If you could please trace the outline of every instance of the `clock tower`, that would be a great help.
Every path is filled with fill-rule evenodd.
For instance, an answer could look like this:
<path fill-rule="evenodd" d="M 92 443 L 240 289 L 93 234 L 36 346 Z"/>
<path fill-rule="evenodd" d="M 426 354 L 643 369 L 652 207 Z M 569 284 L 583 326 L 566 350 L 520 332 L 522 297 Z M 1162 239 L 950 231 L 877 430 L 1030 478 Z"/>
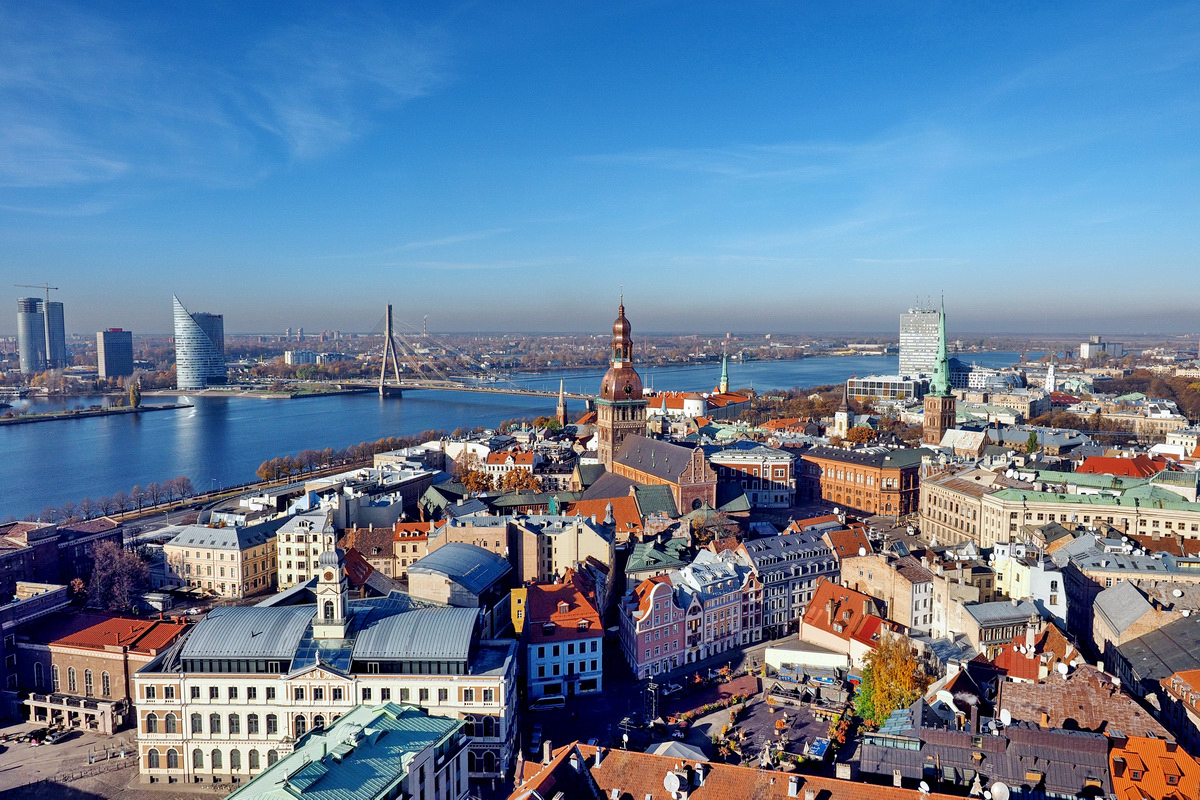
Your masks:
<path fill-rule="evenodd" d="M 646 429 L 646 402 L 640 377 L 633 366 L 631 327 L 626 317 L 622 299 L 617 318 L 614 323 L 609 368 L 603 379 L 600 394 L 596 401 L 598 448 L 598 460 L 611 472 L 615 456 L 625 438 L 631 434 L 645 435 Z"/>
<path fill-rule="evenodd" d="M 318 579 L 316 589 L 316 614 L 313 621 L 313 631 L 314 639 L 344 639 L 348 623 L 348 608 L 349 586 L 345 571 L 342 551 L 337 549 L 323 551 L 318 560 Z"/>

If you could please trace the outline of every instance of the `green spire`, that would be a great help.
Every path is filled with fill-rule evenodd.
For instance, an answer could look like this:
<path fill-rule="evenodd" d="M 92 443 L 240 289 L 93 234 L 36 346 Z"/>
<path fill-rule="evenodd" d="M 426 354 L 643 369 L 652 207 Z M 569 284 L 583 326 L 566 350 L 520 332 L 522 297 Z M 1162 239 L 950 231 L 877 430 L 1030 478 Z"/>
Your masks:
<path fill-rule="evenodd" d="M 722 368 L 719 386 L 719 390 L 721 393 L 725 393 L 729 391 L 729 384 L 727 362 L 727 353 L 723 352 L 722 361 Z"/>
<path fill-rule="evenodd" d="M 951 392 L 947 347 L 947 342 L 945 320 L 944 299 L 943 297 L 939 319 L 938 352 L 936 368 L 930 382 L 930 394 L 939 397 L 945 397 L 950 396 Z"/>

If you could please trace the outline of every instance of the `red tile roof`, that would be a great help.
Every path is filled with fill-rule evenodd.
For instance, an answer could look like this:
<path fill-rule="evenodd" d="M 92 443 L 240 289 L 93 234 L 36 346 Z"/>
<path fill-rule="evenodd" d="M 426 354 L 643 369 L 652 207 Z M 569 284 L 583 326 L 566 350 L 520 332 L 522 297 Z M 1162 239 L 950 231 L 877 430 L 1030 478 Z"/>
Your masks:
<path fill-rule="evenodd" d="M 1009 710 L 1016 720 L 1039 723 L 1041 714 L 1046 714 L 1050 727 L 1072 727 L 1082 730 L 1113 735 L 1118 732 L 1132 736 L 1151 735 L 1167 738 L 1169 734 L 1163 726 L 1131 697 L 1121 691 L 1107 675 L 1088 665 L 1082 663 L 1064 678 L 1053 668 L 1045 678 L 1031 682 L 1002 682 L 999 687 L 998 706 Z"/>
<path fill-rule="evenodd" d="M 613 515 L 618 533 L 637 533 L 642 531 L 643 521 L 633 494 L 608 498 L 601 498 L 589 500 L 580 500 L 566 505 L 566 515 L 590 517 L 594 516 L 599 521 L 605 519 L 609 502 L 613 507 Z"/>
<path fill-rule="evenodd" d="M 111 617 L 56 639 L 48 644 L 54 646 L 102 650 L 112 647 L 126 647 L 129 651 L 153 655 L 171 644 L 186 631 L 189 623 L 184 621 Z"/>
<path fill-rule="evenodd" d="M 876 601 L 872 596 L 841 586 L 822 576 L 803 617 L 804 624 L 826 632 L 845 640 L 853 639 L 872 646 L 876 643 L 878 635 L 884 627 L 899 631 L 900 626 L 882 619 L 875 613 L 877 609 Z"/>
<path fill-rule="evenodd" d="M 873 553 L 873 548 L 863 529 L 859 528 L 823 532 L 823 539 L 839 559 L 858 556 L 862 549 L 867 554 Z"/>
<path fill-rule="evenodd" d="M 1049 625 L 1045 630 L 1034 638 L 1033 653 L 1022 653 L 1017 648 L 1024 648 L 1027 640 L 1025 634 L 1019 634 L 1009 642 L 1002 645 L 999 652 L 992 662 L 999 671 L 1015 679 L 1037 680 L 1041 673 L 1040 666 L 1044 658 L 1047 670 L 1055 670 L 1058 662 L 1070 662 L 1080 655 L 1075 647 L 1055 625 Z"/>
<path fill-rule="evenodd" d="M 762 770 L 753 767 L 727 764 L 683 762 L 675 757 L 615 749 L 602 751 L 600 766 L 595 765 L 596 747 L 574 743 L 553 752 L 551 764 L 527 763 L 518 779 L 523 780 L 508 800 L 525 800 L 534 789 L 543 797 L 553 797 L 548 777 L 553 773 L 561 774 L 570 753 L 575 753 L 606 798 L 616 797 L 620 800 L 674 800 L 663 784 L 667 774 L 685 766 L 691 769 L 689 800 L 784 800 L 790 797 L 804 798 L 810 789 L 819 800 L 922 800 L 922 795 L 916 790 L 804 774 Z M 694 775 L 698 766 L 703 767 L 704 777 L 702 786 Z M 923 797 L 937 800 L 952 796 L 935 792 Z M 789 794 L 790 782 L 795 779 L 796 794 Z"/>
<path fill-rule="evenodd" d="M 517 450 L 512 451 L 501 451 L 489 453 L 487 457 L 486 463 L 490 465 L 502 465 L 511 463 L 517 466 L 528 467 L 532 468 L 534 461 L 534 453 Z"/>
<path fill-rule="evenodd" d="M 1166 459 L 1158 458 L 1152 458 L 1143 454 L 1130 458 L 1099 456 L 1089 456 L 1075 471 L 1079 473 L 1096 474 L 1141 478 L 1150 477 L 1161 471 L 1169 468 L 1169 464 Z"/>
<path fill-rule="evenodd" d="M 602 636 L 604 632 L 600 617 L 594 606 L 576 584 L 573 579 L 560 584 L 532 584 L 527 587 L 525 630 L 529 631 L 530 643 L 564 641 Z"/>
<path fill-rule="evenodd" d="M 1141 800 L 1194 800 L 1200 796 L 1200 765 L 1175 743 L 1163 739 L 1134 736 L 1130 736 L 1123 746 L 1114 746 L 1110 752 L 1113 794 L 1119 798 L 1134 798 Z"/>

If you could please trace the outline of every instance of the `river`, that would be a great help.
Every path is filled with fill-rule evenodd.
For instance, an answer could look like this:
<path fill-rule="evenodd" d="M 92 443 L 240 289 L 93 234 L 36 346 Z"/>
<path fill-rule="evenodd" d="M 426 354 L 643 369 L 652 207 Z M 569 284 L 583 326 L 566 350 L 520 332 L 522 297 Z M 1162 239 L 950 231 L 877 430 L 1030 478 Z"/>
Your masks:
<path fill-rule="evenodd" d="M 383 399 L 372 393 L 283 400 L 199 397 L 180 399 L 194 408 L 0 427 L 0 519 L 37 512 L 46 507 L 105 495 L 186 474 L 198 491 L 254 480 L 254 472 L 264 459 L 308 449 L 339 448 L 388 436 L 410 435 L 426 430 L 495 425 L 507 419 L 554 413 L 555 399 L 436 391 L 413 391 L 400 398 Z M 817 358 L 729 364 L 731 387 L 759 390 L 837 383 L 853 375 L 894 373 L 898 367 L 896 355 Z M 640 369 L 646 386 L 666 390 L 710 391 L 719 380 L 720 363 L 706 365 Z M 514 376 L 512 382 L 532 388 L 557 390 L 561 378 L 568 392 L 595 393 L 604 370 L 590 369 Z M 1018 360 L 1019 353 L 966 354 L 962 359 L 986 366 L 1007 366 Z M 82 406 L 101 401 L 97 398 L 77 397 L 66 400 L 18 401 L 41 410 Z M 568 401 L 572 414 L 582 410 L 582 400 Z"/>

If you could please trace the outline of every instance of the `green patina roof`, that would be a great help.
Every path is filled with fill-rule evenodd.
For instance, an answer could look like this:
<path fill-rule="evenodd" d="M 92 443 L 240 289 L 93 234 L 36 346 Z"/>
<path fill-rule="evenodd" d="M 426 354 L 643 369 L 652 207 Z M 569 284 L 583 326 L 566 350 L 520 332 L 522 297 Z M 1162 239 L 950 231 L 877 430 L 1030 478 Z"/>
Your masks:
<path fill-rule="evenodd" d="M 672 494 L 669 487 L 662 485 L 648 486 L 634 485 L 636 501 L 643 519 L 656 514 L 661 514 L 671 518 L 677 518 L 679 514 Z"/>
<path fill-rule="evenodd" d="M 415 707 L 386 703 L 378 706 L 358 705 L 327 728 L 313 730 L 298 742 L 296 748 L 229 796 L 238 800 L 374 800 L 387 796 L 408 775 L 408 767 L 415 756 L 430 747 L 447 746 L 464 725 L 461 721 L 429 715 Z"/>
<path fill-rule="evenodd" d="M 627 561 L 626 572 L 637 572 L 650 569 L 685 567 L 690 561 L 688 554 L 687 542 L 682 538 L 671 538 L 662 543 L 654 542 L 643 542 L 635 544 Z"/>
<path fill-rule="evenodd" d="M 1060 494 L 1052 492 L 1025 491 L 1017 489 L 1004 489 L 991 495 L 1005 501 L 1057 502 L 1066 504 L 1128 508 L 1138 507 L 1185 511 L 1193 513 L 1200 513 L 1200 503 L 1190 502 L 1168 490 L 1150 486 L 1134 488 L 1120 496 L 1101 494 Z"/>

